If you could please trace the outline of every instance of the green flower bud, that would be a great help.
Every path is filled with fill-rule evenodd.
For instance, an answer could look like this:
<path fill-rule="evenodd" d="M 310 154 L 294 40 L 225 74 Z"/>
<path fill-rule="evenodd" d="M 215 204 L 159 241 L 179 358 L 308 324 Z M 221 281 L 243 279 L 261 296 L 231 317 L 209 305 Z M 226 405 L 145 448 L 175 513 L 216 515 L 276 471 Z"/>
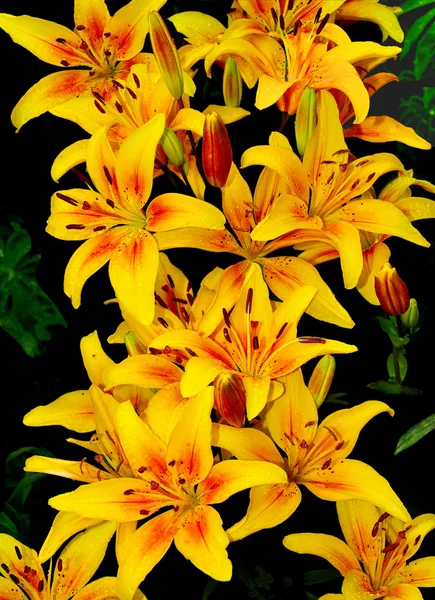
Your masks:
<path fill-rule="evenodd" d="M 302 157 L 305 151 L 308 142 L 317 124 L 317 117 L 316 110 L 317 106 L 316 97 L 316 92 L 313 88 L 306 87 L 301 97 L 297 108 L 296 115 L 295 127 L 297 148 L 300 155 Z"/>
<path fill-rule="evenodd" d="M 418 305 L 416 299 L 412 298 L 411 297 L 409 306 L 406 312 L 400 316 L 401 320 L 404 327 L 408 328 L 416 327 L 418 323 L 419 319 L 419 314 Z"/>
<path fill-rule="evenodd" d="M 181 167 L 185 162 L 184 151 L 182 145 L 180 141 L 174 132 L 170 128 L 165 128 L 164 132 L 160 140 L 161 145 L 165 153 L 169 160 L 173 165 L 177 167 Z"/>

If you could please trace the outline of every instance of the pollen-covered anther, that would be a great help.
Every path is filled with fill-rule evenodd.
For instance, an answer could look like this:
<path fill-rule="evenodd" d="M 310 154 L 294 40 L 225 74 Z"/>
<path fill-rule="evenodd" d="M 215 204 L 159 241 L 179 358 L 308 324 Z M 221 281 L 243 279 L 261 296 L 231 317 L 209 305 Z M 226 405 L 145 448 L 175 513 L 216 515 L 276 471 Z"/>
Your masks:
<path fill-rule="evenodd" d="M 145 509 L 141 509 L 140 511 L 140 515 L 146 516 L 150 514 L 150 511 Z"/>
<path fill-rule="evenodd" d="M 150 482 L 150 486 L 153 491 L 158 489 L 159 487 L 159 483 L 153 480 Z"/>
<path fill-rule="evenodd" d="M 258 350 L 259 348 L 259 341 L 258 336 L 254 336 L 253 339 L 253 348 L 254 350 Z"/>
<path fill-rule="evenodd" d="M 245 311 L 248 314 L 250 314 L 252 310 L 253 294 L 253 288 L 249 288 L 248 291 L 246 300 Z"/>
<path fill-rule="evenodd" d="M 323 464 L 322 463 L 321 470 L 325 470 L 329 468 L 331 464 L 332 460 L 332 458 L 328 458 Z"/>
<path fill-rule="evenodd" d="M 68 224 L 64 227 L 67 229 L 74 230 L 80 230 L 85 229 L 86 226 L 83 224 Z"/>
<path fill-rule="evenodd" d="M 276 339 L 279 339 L 284 332 L 288 324 L 287 322 L 283 324 L 279 330 L 276 336 Z"/>
<path fill-rule="evenodd" d="M 15 546 L 14 548 L 17 556 L 20 561 L 22 559 L 22 555 L 20 550 L 18 546 Z"/>
<path fill-rule="evenodd" d="M 163 327 L 168 328 L 169 326 L 165 319 L 161 317 L 158 317 L 157 319 L 158 321 Z M 166 307 L 167 309 L 167 306 Z"/>
<path fill-rule="evenodd" d="M 127 496 L 132 495 L 136 492 L 135 491 L 134 489 L 128 489 L 124 491 L 123 494 Z"/>
<path fill-rule="evenodd" d="M 360 181 L 359 179 L 356 179 L 351 186 L 351 190 L 353 190 L 359 185 Z"/>
<path fill-rule="evenodd" d="M 223 334 L 226 341 L 231 344 L 232 342 L 232 341 L 231 337 L 227 328 L 224 328 L 223 330 Z"/>
<path fill-rule="evenodd" d="M 230 317 L 228 311 L 224 308 L 222 308 L 222 312 L 225 323 L 229 329 L 231 328 L 231 324 Z"/>
<path fill-rule="evenodd" d="M 106 112 L 102 105 L 95 99 L 94 100 L 94 104 L 99 111 L 100 112 L 103 114 L 106 114 Z"/>
<path fill-rule="evenodd" d="M 142 473 L 146 471 L 147 469 L 147 467 L 145 466 L 141 466 L 137 469 L 139 473 Z"/>
<path fill-rule="evenodd" d="M 318 343 L 325 344 L 326 342 L 327 341 L 323 338 L 315 337 L 301 337 L 297 340 L 301 343 Z"/>
<path fill-rule="evenodd" d="M 61 558 L 59 558 L 57 562 L 57 568 L 59 572 L 62 572 L 63 567 L 63 563 Z"/>
<path fill-rule="evenodd" d="M 308 449 L 309 445 L 305 439 L 303 439 L 300 443 L 300 447 L 304 449 Z"/>
<path fill-rule="evenodd" d="M 416 545 L 420 542 L 421 536 L 422 535 L 418 535 L 415 540 L 414 543 L 414 545 Z"/>
<path fill-rule="evenodd" d="M 57 192 L 56 195 L 58 198 L 74 206 L 78 206 L 79 202 L 76 200 L 60 192 Z"/>
<path fill-rule="evenodd" d="M 400 541 L 396 541 L 396 542 L 390 544 L 385 547 L 381 552 L 385 554 L 390 552 L 394 550 L 400 545 Z"/>

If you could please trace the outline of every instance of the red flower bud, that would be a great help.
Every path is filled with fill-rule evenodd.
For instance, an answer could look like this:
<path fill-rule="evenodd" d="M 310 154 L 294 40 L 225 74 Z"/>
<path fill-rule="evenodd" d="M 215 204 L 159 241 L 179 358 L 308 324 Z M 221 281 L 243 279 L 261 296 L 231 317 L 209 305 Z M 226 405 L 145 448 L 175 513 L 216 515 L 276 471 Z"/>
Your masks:
<path fill-rule="evenodd" d="M 242 379 L 235 374 L 224 372 L 217 377 L 214 384 L 215 390 L 215 408 L 225 420 L 230 425 L 234 427 L 243 427 L 245 422 L 246 394 Z"/>
<path fill-rule="evenodd" d="M 180 99 L 183 94 L 184 89 L 183 72 L 181 67 L 177 49 L 167 28 L 161 16 L 155 11 L 150 11 L 149 16 L 149 29 L 150 39 L 154 55 L 160 70 L 162 76 L 170 92 L 175 99 Z"/>
<path fill-rule="evenodd" d="M 387 261 L 383 266 L 379 272 L 374 276 L 375 282 L 375 291 L 383 310 L 387 313 L 393 316 L 398 316 L 406 312 L 410 303 L 410 299 L 407 287 L 405 283 L 400 277 L 395 269 Z"/>
<path fill-rule="evenodd" d="M 205 116 L 205 121 L 202 145 L 202 161 L 204 173 L 207 180 L 213 186 L 221 188 L 225 186 L 232 164 L 232 149 L 228 134 L 224 123 L 218 113 L 214 112 Z"/>

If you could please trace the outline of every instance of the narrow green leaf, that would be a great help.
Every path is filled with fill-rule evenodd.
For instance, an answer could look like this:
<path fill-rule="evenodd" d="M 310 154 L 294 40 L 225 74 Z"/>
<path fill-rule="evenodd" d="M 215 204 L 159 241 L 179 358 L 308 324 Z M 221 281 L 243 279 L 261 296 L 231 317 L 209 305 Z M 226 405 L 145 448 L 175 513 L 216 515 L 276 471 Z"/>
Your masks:
<path fill-rule="evenodd" d="M 381 381 L 374 382 L 367 385 L 368 388 L 376 390 L 381 392 L 385 394 L 394 395 L 404 395 L 416 397 L 422 395 L 422 391 L 416 388 L 409 386 L 401 385 L 393 381 L 389 381 L 379 380 Z"/>
<path fill-rule="evenodd" d="M 400 14 L 405 14 L 411 11 L 429 4 L 434 4 L 435 0 L 404 0 L 406 1 L 402 4 L 400 6 L 402 13 Z"/>
<path fill-rule="evenodd" d="M 402 51 L 399 56 L 400 60 L 403 60 L 410 50 L 412 45 L 419 39 L 422 34 L 424 30 L 435 17 L 435 8 L 433 8 L 426 13 L 425 13 L 416 20 L 410 27 L 407 31 L 404 42 Z"/>
<path fill-rule="evenodd" d="M 208 581 L 204 589 L 203 595 L 202 596 L 202 600 L 208 600 L 213 592 L 214 592 L 219 583 L 220 582 L 215 580 L 212 580 Z"/>
<path fill-rule="evenodd" d="M 341 577 L 340 573 L 335 569 L 323 569 L 321 570 L 313 570 L 309 571 L 304 574 L 304 585 L 307 586 L 317 585 L 318 584 L 323 583 L 337 579 Z"/>
<path fill-rule="evenodd" d="M 396 449 L 394 453 L 396 455 L 408 448 L 412 446 L 429 433 L 435 429 L 435 412 L 421 421 L 412 427 L 400 437 Z"/>
<path fill-rule="evenodd" d="M 416 79 L 419 80 L 425 72 L 432 64 L 435 51 L 435 20 L 428 29 L 424 33 L 419 40 L 417 46 L 415 57 L 413 61 L 414 71 Z"/>

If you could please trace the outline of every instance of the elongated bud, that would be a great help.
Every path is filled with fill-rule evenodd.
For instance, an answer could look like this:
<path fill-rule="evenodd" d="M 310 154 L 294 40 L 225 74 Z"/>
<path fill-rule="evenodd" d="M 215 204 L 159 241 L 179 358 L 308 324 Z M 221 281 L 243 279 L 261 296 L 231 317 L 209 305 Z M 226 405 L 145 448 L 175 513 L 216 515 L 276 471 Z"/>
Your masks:
<path fill-rule="evenodd" d="M 336 361 L 334 357 L 330 355 L 324 355 L 318 362 L 315 367 L 309 380 L 308 387 L 313 397 L 318 408 L 321 406 L 327 396 L 335 373 Z"/>
<path fill-rule="evenodd" d="M 317 118 L 316 109 L 317 105 L 316 96 L 316 92 L 313 88 L 306 87 L 300 99 L 296 113 L 295 127 L 297 148 L 300 155 L 302 157 L 305 151 L 308 142 L 317 124 Z"/>
<path fill-rule="evenodd" d="M 168 128 L 165 128 L 164 132 L 160 140 L 160 143 L 166 155 L 171 163 L 176 166 L 179 167 L 183 165 L 185 161 L 184 153 L 182 145 L 175 132 Z"/>
<path fill-rule="evenodd" d="M 409 328 L 416 327 L 418 323 L 419 319 L 419 312 L 418 305 L 416 299 L 412 298 L 411 297 L 409 306 L 406 312 L 401 315 L 401 321 L 404 326 L 409 329 Z"/>
<path fill-rule="evenodd" d="M 230 140 L 224 123 L 218 113 L 214 112 L 205 116 L 205 121 L 202 145 L 202 163 L 205 176 L 208 182 L 213 186 L 221 188 L 225 186 L 231 168 L 232 160 L 232 150 Z"/>
<path fill-rule="evenodd" d="M 399 316 L 406 312 L 410 303 L 409 293 L 405 282 L 401 279 L 396 270 L 387 261 L 375 276 L 375 291 L 383 310 L 387 313 L 393 316 Z"/>
<path fill-rule="evenodd" d="M 245 420 L 246 398 L 246 390 L 240 377 L 230 373 L 222 373 L 216 378 L 214 386 L 215 390 L 215 408 L 226 421 L 230 425 L 234 427 L 243 427 Z"/>
<path fill-rule="evenodd" d="M 150 39 L 153 51 L 162 76 L 170 92 L 175 99 L 180 99 L 183 94 L 184 89 L 183 74 L 177 50 L 168 29 L 160 15 L 155 11 L 150 11 L 149 16 L 149 27 Z"/>
<path fill-rule="evenodd" d="M 225 64 L 223 79 L 223 93 L 225 105 L 231 107 L 239 107 L 241 103 L 243 88 L 243 83 L 239 68 L 233 58 L 228 57 Z"/>
<path fill-rule="evenodd" d="M 147 353 L 146 349 L 137 336 L 132 332 L 128 332 L 124 337 L 124 341 L 129 356 L 135 356 L 139 354 L 145 354 Z"/>

